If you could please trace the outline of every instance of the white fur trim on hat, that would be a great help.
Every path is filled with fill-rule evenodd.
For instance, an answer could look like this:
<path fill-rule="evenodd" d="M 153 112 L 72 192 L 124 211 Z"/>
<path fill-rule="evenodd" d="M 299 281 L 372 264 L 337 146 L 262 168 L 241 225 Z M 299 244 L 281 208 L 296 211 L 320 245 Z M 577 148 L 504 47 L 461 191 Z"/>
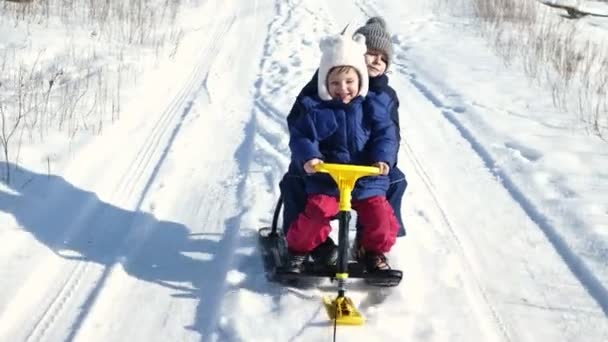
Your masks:
<path fill-rule="evenodd" d="M 367 68 L 364 56 L 367 50 L 365 42 L 365 35 L 357 34 L 351 37 L 350 34 L 337 35 L 324 38 L 320 41 L 320 47 L 322 55 L 318 75 L 318 95 L 323 100 L 332 100 L 327 87 L 327 79 L 329 71 L 334 67 L 341 66 L 352 66 L 357 70 L 360 78 L 360 89 L 358 95 L 365 96 L 367 95 L 369 84 Z"/>

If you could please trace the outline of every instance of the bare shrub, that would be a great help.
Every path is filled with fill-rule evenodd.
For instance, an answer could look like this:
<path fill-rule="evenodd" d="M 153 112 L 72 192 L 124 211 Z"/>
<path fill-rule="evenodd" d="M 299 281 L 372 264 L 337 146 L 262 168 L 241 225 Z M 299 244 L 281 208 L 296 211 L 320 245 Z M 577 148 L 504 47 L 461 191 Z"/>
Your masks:
<path fill-rule="evenodd" d="M 551 92 L 554 105 L 562 110 L 571 111 L 581 120 L 590 131 L 602 137 L 606 136 L 608 129 L 608 105 L 606 95 L 608 88 L 608 54 L 606 41 L 600 41 L 585 34 L 577 27 L 575 22 L 562 20 L 539 9 L 535 1 L 515 0 L 469 0 L 475 16 L 484 36 L 489 40 L 497 53 L 508 66 L 515 60 L 520 62 L 525 72 L 540 83 L 546 84 Z M 443 4 L 446 0 L 437 0 Z"/>
<path fill-rule="evenodd" d="M 48 24 L 51 18 L 59 18 L 65 26 L 83 25 L 90 30 L 93 35 L 112 41 L 119 41 L 134 44 L 153 46 L 166 43 L 165 31 L 168 27 L 175 29 L 175 21 L 183 0 L 132 0 L 128 1 L 96 0 L 76 0 L 72 1 L 60 0 L 47 0 L 43 1 L 34 1 L 24 4 L 5 2 L 0 2 L 0 16 L 13 18 L 15 26 L 34 24 Z"/>
<path fill-rule="evenodd" d="M 176 21 L 182 4 L 199 0 L 133 0 L 127 1 L 105 0 L 46 0 L 23 3 L 0 1 L 0 20 L 15 27 L 15 32 L 40 30 L 50 27 L 54 30 L 64 29 L 68 32 L 76 32 L 76 37 L 90 36 L 90 43 L 72 42 L 68 35 L 63 49 L 53 46 L 50 51 L 32 51 L 36 47 L 5 45 L 0 51 L 0 146 L 3 152 L 3 158 L 18 165 L 22 141 L 42 142 L 52 134 L 63 133 L 70 141 L 80 134 L 101 134 L 105 126 L 119 119 L 122 105 L 121 97 L 125 84 L 136 81 L 135 59 L 129 59 L 124 56 L 167 53 L 170 58 L 176 53 L 184 33 Z M 22 57 L 38 53 L 38 57 L 33 61 Z M 10 180 L 10 170 L 5 170 L 4 179 Z"/>
<path fill-rule="evenodd" d="M 474 10 L 478 19 L 486 24 L 490 24 L 493 26 L 500 25 L 504 23 L 526 24 L 534 21 L 536 14 L 536 7 L 530 2 L 521 2 L 514 0 L 472 0 Z"/>
<path fill-rule="evenodd" d="M 21 66 L 16 70 L 6 70 L 6 64 L 2 63 L 2 74 L 10 73 L 11 79 L 15 84 L 12 96 L 6 96 L 5 92 L 0 93 L 0 147 L 2 148 L 3 158 L 6 162 L 6 166 L 4 176 L 5 181 L 10 183 L 10 169 L 9 165 L 10 157 L 10 145 L 11 141 L 22 125 L 26 117 L 33 109 L 33 101 L 31 101 L 31 89 L 28 80 L 31 76 L 32 72 Z M 6 86 L 7 82 L 1 82 L 2 86 Z"/>

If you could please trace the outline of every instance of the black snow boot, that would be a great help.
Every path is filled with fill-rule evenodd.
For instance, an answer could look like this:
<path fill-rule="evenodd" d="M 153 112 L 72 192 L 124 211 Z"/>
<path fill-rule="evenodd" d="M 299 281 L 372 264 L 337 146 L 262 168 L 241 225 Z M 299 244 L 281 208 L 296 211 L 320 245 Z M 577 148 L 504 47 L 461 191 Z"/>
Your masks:
<path fill-rule="evenodd" d="M 390 270 L 391 268 L 389 264 L 385 255 L 381 253 L 377 253 L 366 251 L 363 256 L 363 261 L 366 268 L 368 272 L 374 272 L 379 271 Z"/>
<path fill-rule="evenodd" d="M 338 249 L 336 245 L 332 239 L 329 236 L 324 242 L 319 245 L 311 252 L 311 256 L 314 262 L 317 264 L 325 266 L 333 266 L 337 264 L 338 256 Z"/>
<path fill-rule="evenodd" d="M 299 253 L 289 250 L 287 255 L 287 259 L 284 266 L 282 268 L 282 272 L 295 273 L 302 273 L 303 271 L 304 263 L 307 258 L 307 253 Z"/>
<path fill-rule="evenodd" d="M 361 244 L 361 238 L 358 232 L 351 247 L 351 255 L 352 259 L 357 261 L 358 262 L 363 262 L 363 258 L 365 253 L 365 251 L 362 245 Z"/>

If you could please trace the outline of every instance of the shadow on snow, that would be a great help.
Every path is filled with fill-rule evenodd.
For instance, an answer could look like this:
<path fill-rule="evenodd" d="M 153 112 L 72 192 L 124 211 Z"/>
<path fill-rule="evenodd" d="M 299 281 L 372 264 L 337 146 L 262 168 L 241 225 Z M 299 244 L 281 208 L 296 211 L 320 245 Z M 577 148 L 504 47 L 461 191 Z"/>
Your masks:
<path fill-rule="evenodd" d="M 190 234 L 190 230 L 182 224 L 159 220 L 149 213 L 126 210 L 103 201 L 94 193 L 77 188 L 60 176 L 39 174 L 10 164 L 16 171 L 11 185 L 7 185 L 13 193 L 0 190 L 0 210 L 14 216 L 20 226 L 56 254 L 67 259 L 74 259 L 102 264 L 105 268 L 101 277 L 81 308 L 81 314 L 74 323 L 68 341 L 73 339 L 102 289 L 113 265 L 120 263 L 129 275 L 145 281 L 161 285 L 175 291 L 171 296 L 198 299 L 196 315 L 191 326 L 184 327 L 198 332 L 203 340 L 217 332 L 217 318 L 225 291 L 234 288 L 243 288 L 277 297 L 282 291 L 279 286 L 269 285 L 264 276 L 259 254 L 238 259 L 235 267 L 231 256 L 237 243 L 242 246 L 256 246 L 256 237 L 253 232 L 248 236 L 239 236 L 240 216 L 226 220 L 225 233 L 212 236 Z M 232 286 L 226 282 L 227 272 L 231 266 L 246 274 L 246 279 Z M 7 165 L 0 161 L 0 170 Z"/>

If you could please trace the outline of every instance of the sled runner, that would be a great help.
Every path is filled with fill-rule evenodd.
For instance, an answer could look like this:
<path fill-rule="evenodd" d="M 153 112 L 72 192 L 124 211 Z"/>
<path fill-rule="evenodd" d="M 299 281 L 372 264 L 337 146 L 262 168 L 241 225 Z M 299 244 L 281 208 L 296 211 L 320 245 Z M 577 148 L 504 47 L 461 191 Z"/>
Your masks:
<path fill-rule="evenodd" d="M 324 303 L 330 319 L 337 324 L 352 325 L 360 325 L 364 323 L 364 318 L 355 307 L 351 299 L 345 296 L 345 287 L 347 278 L 363 278 L 369 285 L 389 287 L 398 285 L 402 278 L 402 271 L 393 269 L 367 272 L 365 267 L 355 260 L 349 260 L 349 227 L 351 204 L 351 192 L 357 179 L 364 176 L 378 175 L 380 170 L 376 167 L 323 163 L 318 165 L 317 171 L 329 173 L 338 185 L 340 192 L 340 211 L 337 217 L 339 222 L 338 241 L 338 258 L 337 265 L 332 266 L 317 264 L 309 259 L 304 264 L 303 271 L 298 273 L 285 271 L 282 268 L 287 258 L 287 245 L 282 230 L 278 228 L 278 221 L 282 205 L 282 198 L 279 199 L 275 209 L 271 227 L 259 229 L 259 238 L 265 270 L 269 280 L 287 284 L 297 284 L 300 280 L 315 278 L 329 278 L 338 282 L 338 295 L 336 299 L 325 298 Z"/>
<path fill-rule="evenodd" d="M 259 229 L 259 238 L 262 249 L 262 255 L 264 259 L 264 266 L 266 270 L 268 279 L 274 281 L 289 284 L 296 284 L 301 280 L 305 280 L 311 278 L 327 278 L 334 279 L 337 271 L 337 267 L 330 267 L 318 264 L 309 259 L 304 264 L 304 272 L 298 273 L 283 272 L 281 268 L 287 257 L 287 247 L 282 231 L 268 227 Z M 393 269 L 381 271 L 367 272 L 364 265 L 355 260 L 348 260 L 347 271 L 349 278 L 357 278 L 364 279 L 369 285 L 378 286 L 390 287 L 399 285 L 402 277 L 402 272 L 398 270 Z"/>

